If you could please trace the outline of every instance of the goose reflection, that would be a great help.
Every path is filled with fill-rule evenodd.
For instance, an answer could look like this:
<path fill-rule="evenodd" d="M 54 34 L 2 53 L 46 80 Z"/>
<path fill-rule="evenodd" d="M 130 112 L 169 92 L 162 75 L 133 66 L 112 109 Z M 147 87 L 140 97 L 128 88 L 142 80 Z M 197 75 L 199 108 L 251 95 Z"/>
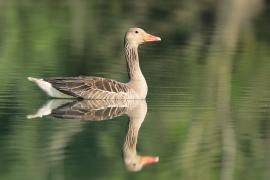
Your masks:
<path fill-rule="evenodd" d="M 54 99 L 49 101 L 42 107 L 38 110 L 36 114 L 32 115 L 28 115 L 27 118 L 35 118 L 39 117 L 50 116 L 58 118 L 69 119 L 74 119 L 92 121 L 99 121 L 111 119 L 115 117 L 121 116 L 126 114 L 129 119 L 129 123 L 124 142 L 122 151 L 123 153 L 123 160 L 126 167 L 129 171 L 133 171 L 135 172 L 140 170 L 146 165 L 157 163 L 159 160 L 159 156 L 146 156 L 138 154 L 136 148 L 139 130 L 145 118 L 147 111 L 147 104 L 145 100 L 88 100 L 74 101 L 66 99 Z"/>

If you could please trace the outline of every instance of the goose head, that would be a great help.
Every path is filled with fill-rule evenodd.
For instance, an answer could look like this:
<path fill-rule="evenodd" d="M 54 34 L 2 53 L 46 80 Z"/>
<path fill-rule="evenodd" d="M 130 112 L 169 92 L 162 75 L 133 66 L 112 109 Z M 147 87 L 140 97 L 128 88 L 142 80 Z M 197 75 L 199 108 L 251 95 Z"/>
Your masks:
<path fill-rule="evenodd" d="M 127 156 L 124 160 L 126 168 L 130 171 L 136 172 L 141 170 L 145 165 L 148 165 L 153 164 L 159 162 L 159 157 L 157 156 L 149 156 L 135 155 L 135 156 L 127 158 Z"/>
<path fill-rule="evenodd" d="M 161 41 L 161 38 L 157 36 L 152 35 L 144 31 L 143 29 L 139 28 L 130 28 L 127 32 L 125 36 L 125 42 L 129 42 L 127 43 L 137 46 L 143 43 L 148 42 Z"/>

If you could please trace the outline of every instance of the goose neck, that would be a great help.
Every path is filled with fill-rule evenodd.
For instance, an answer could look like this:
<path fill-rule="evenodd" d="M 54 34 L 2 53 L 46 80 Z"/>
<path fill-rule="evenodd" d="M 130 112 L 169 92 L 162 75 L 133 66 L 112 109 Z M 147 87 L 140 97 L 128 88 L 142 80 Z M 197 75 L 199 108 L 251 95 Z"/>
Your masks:
<path fill-rule="evenodd" d="M 139 63 L 138 46 L 130 43 L 129 42 L 125 42 L 125 49 L 124 47 L 126 62 L 127 60 L 127 68 L 130 81 L 131 80 L 137 80 L 144 79 L 143 75 L 141 71 Z"/>

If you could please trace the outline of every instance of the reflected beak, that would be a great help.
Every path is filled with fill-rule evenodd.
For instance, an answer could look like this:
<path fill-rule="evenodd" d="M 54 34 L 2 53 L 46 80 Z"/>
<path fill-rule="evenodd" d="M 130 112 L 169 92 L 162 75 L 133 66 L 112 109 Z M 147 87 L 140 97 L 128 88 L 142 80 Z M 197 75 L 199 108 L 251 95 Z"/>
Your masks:
<path fill-rule="evenodd" d="M 152 35 L 147 33 L 145 33 L 144 36 L 144 38 L 143 38 L 145 42 L 161 41 L 161 38 L 157 36 Z"/>
<path fill-rule="evenodd" d="M 159 157 L 157 156 L 141 156 L 141 161 L 143 165 L 151 164 L 159 162 Z"/>

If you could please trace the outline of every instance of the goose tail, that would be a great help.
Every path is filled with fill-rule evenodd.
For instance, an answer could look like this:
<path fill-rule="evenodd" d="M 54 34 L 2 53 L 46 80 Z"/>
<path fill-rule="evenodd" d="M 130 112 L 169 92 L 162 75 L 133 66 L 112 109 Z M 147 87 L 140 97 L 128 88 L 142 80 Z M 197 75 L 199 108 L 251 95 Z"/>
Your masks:
<path fill-rule="evenodd" d="M 56 98 L 72 98 L 72 96 L 67 95 L 61 92 L 52 86 L 52 84 L 46 81 L 41 78 L 28 77 L 27 79 L 30 81 L 31 81 L 37 84 L 48 96 Z"/>

